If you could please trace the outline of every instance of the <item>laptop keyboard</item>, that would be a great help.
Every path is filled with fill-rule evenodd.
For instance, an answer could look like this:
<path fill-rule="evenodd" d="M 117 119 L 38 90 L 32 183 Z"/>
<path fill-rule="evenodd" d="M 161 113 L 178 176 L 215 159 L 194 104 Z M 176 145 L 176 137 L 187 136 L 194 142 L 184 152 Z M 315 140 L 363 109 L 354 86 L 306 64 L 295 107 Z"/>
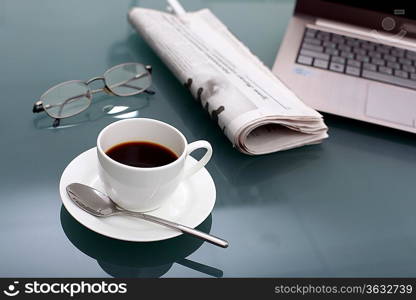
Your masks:
<path fill-rule="evenodd" d="M 327 32 L 309 28 L 306 28 L 296 61 L 297 63 L 331 71 L 382 82 L 412 89 L 416 89 L 416 52 L 346 36 Z"/>

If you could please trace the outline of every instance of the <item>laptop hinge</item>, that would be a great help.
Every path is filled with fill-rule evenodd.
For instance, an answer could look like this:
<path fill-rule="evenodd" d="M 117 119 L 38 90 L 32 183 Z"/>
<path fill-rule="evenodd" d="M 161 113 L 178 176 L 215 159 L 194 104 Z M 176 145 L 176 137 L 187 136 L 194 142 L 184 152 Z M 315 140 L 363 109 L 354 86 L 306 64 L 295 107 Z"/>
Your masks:
<path fill-rule="evenodd" d="M 314 28 L 331 32 L 344 35 L 367 40 L 378 43 L 381 43 L 397 47 L 404 48 L 415 51 L 416 49 L 416 40 L 404 37 L 407 32 L 404 28 L 398 33 L 394 34 L 390 34 L 378 31 L 374 29 L 367 28 L 361 27 L 339 22 L 323 19 L 317 18 L 314 25 L 309 25 L 308 27 Z"/>

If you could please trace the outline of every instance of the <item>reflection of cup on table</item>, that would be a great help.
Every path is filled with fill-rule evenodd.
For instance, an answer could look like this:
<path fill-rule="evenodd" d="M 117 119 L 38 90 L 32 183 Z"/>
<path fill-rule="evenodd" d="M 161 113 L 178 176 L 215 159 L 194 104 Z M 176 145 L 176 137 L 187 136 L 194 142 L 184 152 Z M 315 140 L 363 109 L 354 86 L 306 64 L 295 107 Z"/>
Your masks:
<path fill-rule="evenodd" d="M 117 121 L 104 128 L 100 133 L 97 140 L 97 150 L 99 162 L 99 175 L 104 184 L 106 193 L 122 208 L 134 211 L 148 211 L 158 208 L 174 191 L 181 181 L 191 176 L 206 165 L 212 155 L 211 145 L 205 141 L 197 141 L 189 144 L 183 134 L 178 130 L 170 125 L 163 122 L 151 119 L 139 118 Z M 190 153 L 199 148 L 204 148 L 208 151 L 195 165 L 184 167 Z M 120 153 L 111 157 L 114 151 Z M 167 158 L 169 152 L 170 158 Z"/>
<path fill-rule="evenodd" d="M 187 235 L 182 235 L 175 238 L 161 241 L 144 243 L 134 243 L 113 239 L 96 233 L 84 227 L 71 216 L 63 206 L 61 208 L 60 217 L 62 228 L 69 241 L 79 250 L 97 261 L 101 268 L 111 276 L 124 278 L 129 277 L 159 277 L 166 273 L 175 263 L 210 276 L 219 277 L 223 277 L 223 271 L 208 265 L 187 258 L 201 247 L 203 241 Z M 206 233 L 210 233 L 212 222 L 211 214 L 207 219 L 196 228 Z"/>

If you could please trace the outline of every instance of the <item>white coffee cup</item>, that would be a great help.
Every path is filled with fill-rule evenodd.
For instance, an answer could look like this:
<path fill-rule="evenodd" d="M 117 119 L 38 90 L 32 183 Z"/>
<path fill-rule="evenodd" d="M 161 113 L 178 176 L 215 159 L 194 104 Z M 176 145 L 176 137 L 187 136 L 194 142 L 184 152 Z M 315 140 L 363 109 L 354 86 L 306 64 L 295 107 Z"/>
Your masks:
<path fill-rule="evenodd" d="M 106 126 L 99 134 L 97 140 L 97 151 L 99 163 L 99 175 L 104 185 L 105 190 L 115 203 L 124 209 L 141 212 L 153 210 L 161 206 L 179 185 L 181 181 L 191 176 L 205 166 L 212 156 L 212 146 L 206 141 L 197 141 L 189 144 L 181 132 L 169 124 L 154 119 L 137 118 L 118 121 Z M 172 150 L 178 157 L 175 161 L 165 165 L 157 167 L 144 168 L 131 166 L 118 162 L 109 157 L 106 153 L 112 147 L 122 143 L 136 141 L 145 141 L 159 144 Z M 195 164 L 185 167 L 185 163 L 189 158 L 190 153 L 199 148 L 203 148 L 207 150 L 204 156 Z"/>

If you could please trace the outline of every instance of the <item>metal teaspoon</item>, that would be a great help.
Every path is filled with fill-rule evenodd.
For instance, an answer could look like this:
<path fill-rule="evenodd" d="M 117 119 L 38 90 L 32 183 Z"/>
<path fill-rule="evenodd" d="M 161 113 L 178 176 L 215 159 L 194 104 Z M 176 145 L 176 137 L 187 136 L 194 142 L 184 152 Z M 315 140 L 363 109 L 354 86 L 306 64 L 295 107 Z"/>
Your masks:
<path fill-rule="evenodd" d="M 109 196 L 89 186 L 78 183 L 71 183 L 66 188 L 67 192 L 72 201 L 79 207 L 85 211 L 97 217 L 107 217 L 119 214 L 122 214 L 140 218 L 161 225 L 189 234 L 195 237 L 209 242 L 213 244 L 225 248 L 229 247 L 227 241 L 214 236 L 186 226 L 150 215 L 144 213 L 125 210 L 119 207 L 113 202 Z"/>

